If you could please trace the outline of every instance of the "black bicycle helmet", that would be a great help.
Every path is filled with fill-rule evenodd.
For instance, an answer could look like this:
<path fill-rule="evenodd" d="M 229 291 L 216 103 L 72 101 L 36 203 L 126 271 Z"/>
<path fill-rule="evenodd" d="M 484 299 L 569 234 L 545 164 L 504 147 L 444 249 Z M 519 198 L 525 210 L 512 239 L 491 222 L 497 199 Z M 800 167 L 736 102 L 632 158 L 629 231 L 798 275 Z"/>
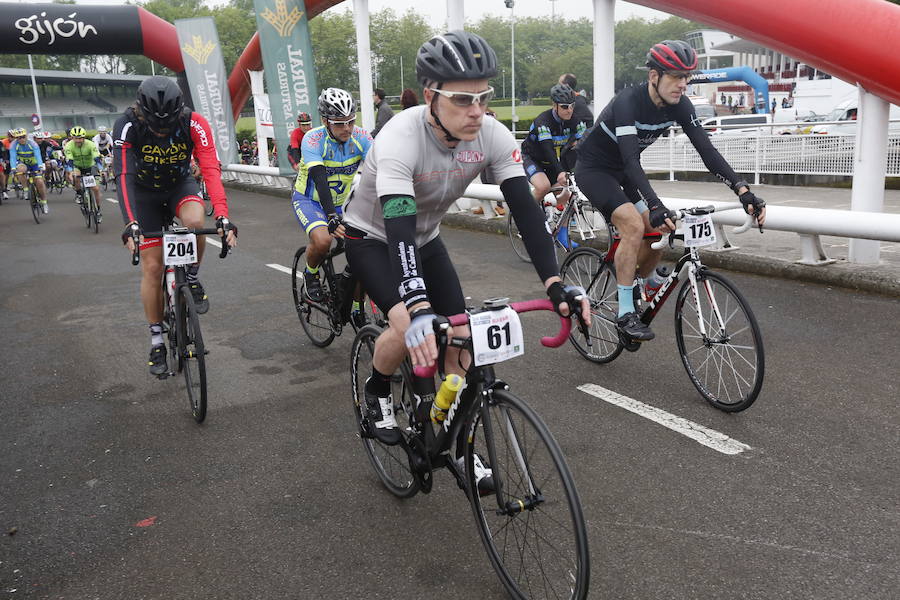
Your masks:
<path fill-rule="evenodd" d="M 184 105 L 182 93 L 179 87 L 173 80 L 163 76 L 151 76 L 143 81 L 138 88 L 137 104 L 146 122 L 155 132 L 166 132 L 176 124 L 181 115 Z"/>
<path fill-rule="evenodd" d="M 496 53 L 485 40 L 476 34 L 460 30 L 455 30 L 432 38 L 423 44 L 419 49 L 416 60 L 416 77 L 423 88 L 431 82 L 440 83 L 457 80 L 489 79 L 498 75 Z"/>
<path fill-rule="evenodd" d="M 698 58 L 696 52 L 687 42 L 680 40 L 666 40 L 654 45 L 647 54 L 646 66 L 661 73 L 673 71 L 692 71 L 698 68 Z"/>
<path fill-rule="evenodd" d="M 555 84 L 550 91 L 550 97 L 552 102 L 562 104 L 572 104 L 575 100 L 575 93 L 567 84 Z"/>

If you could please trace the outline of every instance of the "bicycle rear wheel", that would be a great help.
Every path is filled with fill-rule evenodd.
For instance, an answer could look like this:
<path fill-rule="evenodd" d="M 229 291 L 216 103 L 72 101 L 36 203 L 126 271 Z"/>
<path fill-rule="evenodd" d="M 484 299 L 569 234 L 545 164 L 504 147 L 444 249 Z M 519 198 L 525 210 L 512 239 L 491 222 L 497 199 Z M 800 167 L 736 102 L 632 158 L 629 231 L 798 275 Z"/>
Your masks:
<path fill-rule="evenodd" d="M 184 375 L 192 415 L 197 423 L 204 422 L 207 410 L 207 379 L 205 361 L 205 349 L 200 328 L 199 317 L 195 307 L 192 295 L 187 285 L 181 285 L 179 289 L 178 296 L 179 308 L 178 313 L 177 338 L 179 362 L 178 366 Z"/>
<path fill-rule="evenodd" d="M 474 416 L 464 454 L 468 484 L 468 494 L 481 538 L 492 564 L 510 595 L 518 599 L 583 599 L 587 596 L 590 574 L 587 534 L 581 506 L 574 482 L 561 451 L 543 421 L 528 405 L 507 391 L 494 389 Z M 474 458 L 476 454 L 491 474 L 494 490 L 484 495 L 479 494 L 475 478 Z"/>
<path fill-rule="evenodd" d="M 292 267 L 292 288 L 294 303 L 301 325 L 313 344 L 319 347 L 326 347 L 335 339 L 330 312 L 327 308 L 331 306 L 332 291 L 327 278 L 320 279 L 326 300 L 320 305 L 310 302 L 305 289 L 305 279 L 303 273 L 306 264 L 304 255 L 306 248 L 305 246 L 297 250 L 294 257 Z"/>
<path fill-rule="evenodd" d="M 715 407 L 726 412 L 739 412 L 749 407 L 757 398 L 763 382 L 765 365 L 763 343 L 760 330 L 749 304 L 734 284 L 721 275 L 702 269 L 697 274 L 697 296 L 693 295 L 690 280 L 686 281 L 680 289 L 675 309 L 676 342 L 683 364 L 692 382 L 703 397 Z M 700 331 L 701 318 L 706 331 L 705 335 Z"/>
<path fill-rule="evenodd" d="M 623 349 L 615 322 L 618 312 L 618 292 L 614 269 L 604 261 L 604 254 L 592 248 L 580 246 L 567 256 L 560 269 L 561 277 L 565 284 L 581 286 L 586 291 L 591 307 L 591 324 L 588 331 L 592 346 L 588 346 L 582 333 L 576 328 L 570 333 L 570 340 L 577 350 L 584 358 L 597 363 L 607 363 L 617 358 Z"/>
<path fill-rule="evenodd" d="M 383 485 L 395 496 L 405 498 L 415 495 L 420 489 L 411 469 L 404 441 L 394 446 L 388 446 L 367 435 L 364 425 L 364 383 L 372 371 L 372 360 L 376 339 L 382 330 L 374 325 L 367 325 L 358 332 L 353 342 L 351 354 L 351 378 L 354 418 L 367 456 Z M 402 377 L 395 377 L 396 382 L 392 384 L 392 396 L 394 400 L 394 413 L 401 431 L 406 431 L 409 426 L 409 418 L 414 407 L 411 394 Z"/>

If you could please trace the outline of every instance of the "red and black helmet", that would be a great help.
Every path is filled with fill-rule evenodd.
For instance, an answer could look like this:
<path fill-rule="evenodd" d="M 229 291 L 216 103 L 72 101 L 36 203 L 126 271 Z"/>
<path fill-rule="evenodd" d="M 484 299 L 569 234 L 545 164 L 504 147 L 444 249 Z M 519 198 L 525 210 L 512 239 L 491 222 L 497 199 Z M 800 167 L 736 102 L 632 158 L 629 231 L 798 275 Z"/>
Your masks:
<path fill-rule="evenodd" d="M 646 66 L 650 69 L 657 70 L 660 74 L 672 71 L 692 71 L 698 68 L 698 58 L 696 52 L 687 42 L 680 40 L 666 40 L 654 45 L 647 54 Z"/>

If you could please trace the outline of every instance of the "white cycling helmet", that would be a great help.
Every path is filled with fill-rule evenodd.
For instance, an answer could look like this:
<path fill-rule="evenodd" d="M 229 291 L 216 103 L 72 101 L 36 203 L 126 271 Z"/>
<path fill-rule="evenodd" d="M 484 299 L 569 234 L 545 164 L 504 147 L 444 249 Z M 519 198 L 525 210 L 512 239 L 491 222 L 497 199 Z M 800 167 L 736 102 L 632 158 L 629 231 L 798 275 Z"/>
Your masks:
<path fill-rule="evenodd" d="M 321 117 L 330 120 L 348 120 L 355 117 L 355 103 L 350 93 L 342 89 L 336 88 L 325 88 L 321 93 L 318 99 L 318 109 Z"/>
<path fill-rule="evenodd" d="M 105 126 L 102 125 L 97 128 L 98 133 L 106 133 L 108 130 L 106 126 Z"/>

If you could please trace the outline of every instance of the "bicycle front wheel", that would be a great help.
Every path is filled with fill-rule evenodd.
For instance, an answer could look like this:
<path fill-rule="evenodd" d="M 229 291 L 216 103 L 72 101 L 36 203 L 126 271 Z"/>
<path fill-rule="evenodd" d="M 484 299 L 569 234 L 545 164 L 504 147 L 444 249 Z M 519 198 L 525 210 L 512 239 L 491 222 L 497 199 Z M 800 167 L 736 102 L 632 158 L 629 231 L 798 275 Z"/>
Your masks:
<path fill-rule="evenodd" d="M 351 354 L 351 378 L 354 418 L 368 458 L 381 482 L 395 497 L 406 498 L 415 495 L 419 489 L 418 483 L 411 469 L 404 441 L 394 446 L 385 445 L 367 434 L 364 424 L 365 414 L 364 388 L 366 380 L 372 372 L 372 362 L 376 339 L 382 330 L 374 325 L 367 325 L 359 330 L 353 342 Z M 414 405 L 411 394 L 402 377 L 393 377 L 395 381 L 392 385 L 392 396 L 394 403 L 394 413 L 401 431 L 407 430 Z"/>
<path fill-rule="evenodd" d="M 179 288 L 179 309 L 177 329 L 177 348 L 179 359 L 179 367 L 184 375 L 192 415 L 197 423 L 204 422 L 207 410 L 207 381 L 205 361 L 205 349 L 200 328 L 199 317 L 195 307 L 192 295 L 188 286 L 184 285 Z"/>
<path fill-rule="evenodd" d="M 90 218 L 92 225 L 94 233 L 97 234 L 99 233 L 99 222 L 98 217 L 99 211 L 99 207 L 95 199 L 92 194 L 90 198 L 91 209 L 90 214 Z"/>
<path fill-rule="evenodd" d="M 734 284 L 721 275 L 702 269 L 697 274 L 697 295 L 693 294 L 690 280 L 686 281 L 680 290 L 675 310 L 676 341 L 683 364 L 693 384 L 704 398 L 718 409 L 728 412 L 740 412 L 754 403 L 761 389 L 764 376 L 764 353 L 761 332 L 749 304 Z"/>
<path fill-rule="evenodd" d="M 584 358 L 597 363 L 607 363 L 617 358 L 623 349 L 616 327 L 615 321 L 618 313 L 618 293 L 615 273 L 610 264 L 605 262 L 603 253 L 588 247 L 579 247 L 568 255 L 561 266 L 560 273 L 565 284 L 579 286 L 585 290 L 591 307 L 591 325 L 587 331 L 592 345 L 588 345 L 580 330 L 574 327 L 570 335 L 570 340 L 577 350 Z"/>
<path fill-rule="evenodd" d="M 476 413 L 464 454 L 469 497 L 481 538 L 492 564 L 510 595 L 518 599 L 583 599 L 587 595 L 590 573 L 587 533 L 576 487 L 560 448 L 539 416 L 521 400 L 507 391 L 494 389 Z M 490 477 L 491 484 L 479 488 L 476 479 Z M 475 467 L 476 456 L 482 468 Z"/>
<path fill-rule="evenodd" d="M 34 221 L 38 224 L 40 224 L 40 219 L 42 212 L 41 205 L 38 198 L 36 190 L 32 189 L 32 195 L 30 199 L 32 213 Z"/>
<path fill-rule="evenodd" d="M 306 294 L 304 273 L 305 265 L 305 254 L 306 246 L 297 250 L 294 257 L 292 267 L 292 286 L 294 305 L 303 328 L 313 344 L 319 347 L 326 347 L 334 340 L 335 336 L 330 315 L 328 309 L 332 295 L 327 278 L 322 278 L 321 282 L 326 301 L 320 305 L 311 302 Z"/>

